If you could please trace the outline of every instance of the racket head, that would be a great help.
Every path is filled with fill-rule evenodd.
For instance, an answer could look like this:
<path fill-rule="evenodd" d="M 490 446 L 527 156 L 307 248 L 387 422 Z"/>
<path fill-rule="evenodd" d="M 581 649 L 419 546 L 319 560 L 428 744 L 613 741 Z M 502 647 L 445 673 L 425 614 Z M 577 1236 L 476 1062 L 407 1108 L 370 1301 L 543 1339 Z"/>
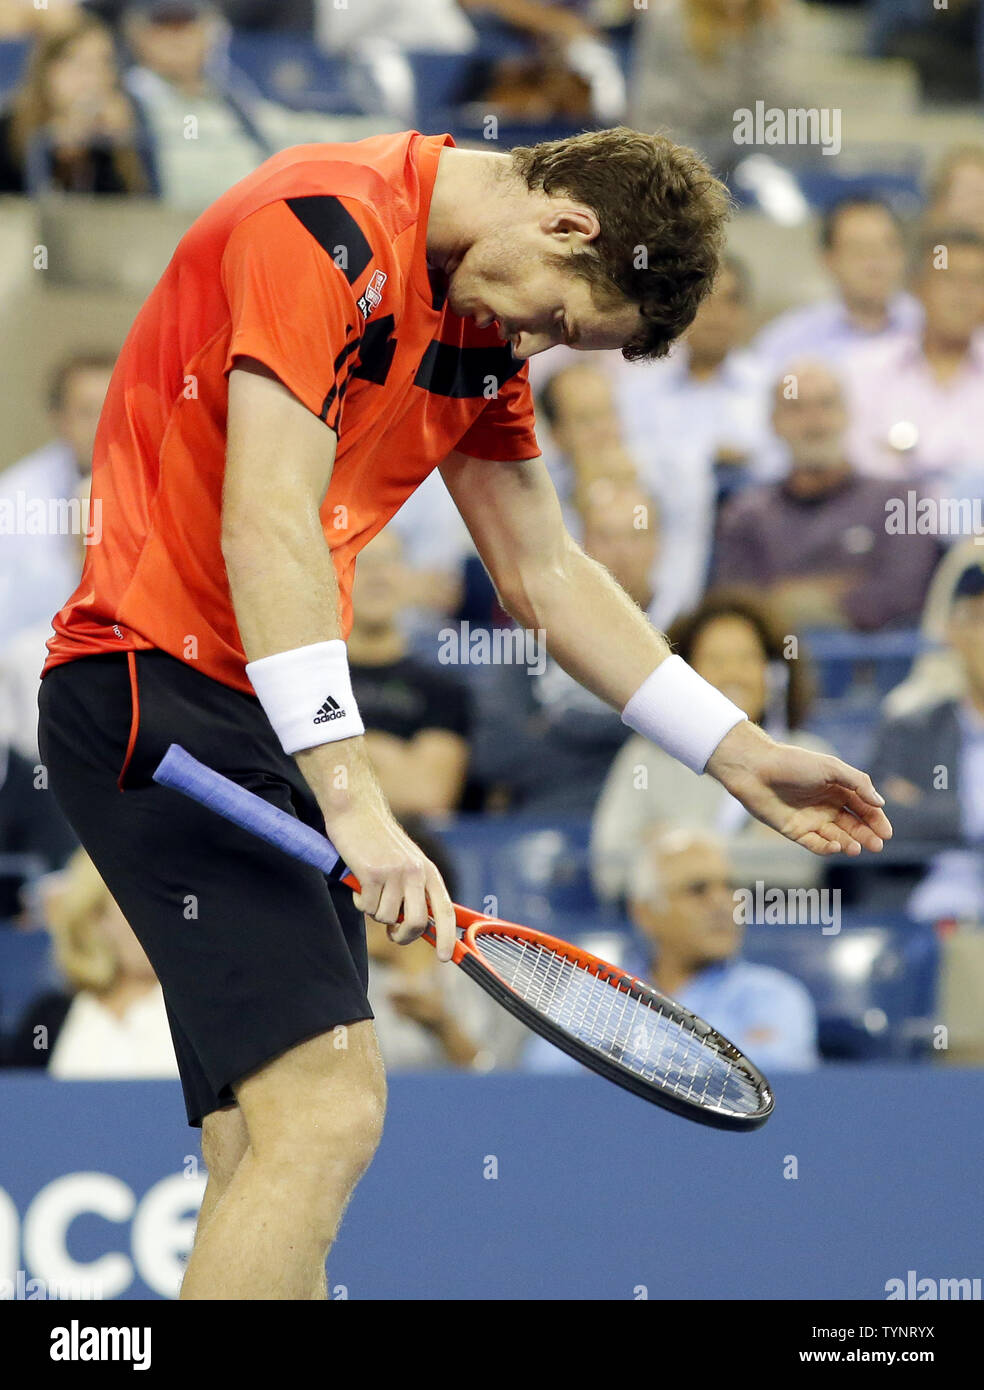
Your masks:
<path fill-rule="evenodd" d="M 563 940 L 521 925 L 485 917 L 472 917 L 458 941 L 454 957 L 459 966 L 494 999 L 527 1026 L 589 1069 L 640 1097 L 705 1126 L 734 1131 L 751 1131 L 766 1123 L 774 1108 L 774 1092 L 765 1077 L 741 1051 L 708 1023 L 644 981 Z"/>

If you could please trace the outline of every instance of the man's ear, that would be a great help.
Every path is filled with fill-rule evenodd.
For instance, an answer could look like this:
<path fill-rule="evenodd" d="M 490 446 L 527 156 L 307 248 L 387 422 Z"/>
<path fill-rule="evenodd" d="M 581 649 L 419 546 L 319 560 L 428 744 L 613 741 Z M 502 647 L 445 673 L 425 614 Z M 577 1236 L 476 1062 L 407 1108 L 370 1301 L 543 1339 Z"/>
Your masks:
<path fill-rule="evenodd" d="M 596 213 L 588 206 L 577 204 L 568 205 L 552 208 L 541 218 L 541 230 L 550 235 L 566 239 L 579 238 L 585 242 L 594 241 L 600 233 L 600 223 Z"/>

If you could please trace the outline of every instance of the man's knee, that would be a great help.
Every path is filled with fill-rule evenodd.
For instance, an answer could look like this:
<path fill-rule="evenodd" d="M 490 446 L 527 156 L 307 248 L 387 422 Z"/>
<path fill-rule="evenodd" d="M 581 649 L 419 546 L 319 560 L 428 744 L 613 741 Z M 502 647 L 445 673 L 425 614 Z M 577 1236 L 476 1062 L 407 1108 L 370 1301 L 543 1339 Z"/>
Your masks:
<path fill-rule="evenodd" d="M 227 1186 L 248 1149 L 249 1139 L 245 1121 L 240 1106 L 235 1106 L 211 1112 L 202 1119 L 202 1157 L 210 1178 L 221 1187 Z"/>
<path fill-rule="evenodd" d="M 355 1182 L 372 1159 L 382 1134 L 386 1097 L 385 1076 L 372 1023 L 367 1020 L 331 1031 L 292 1048 L 243 1081 L 236 1091 L 246 1122 L 251 1150 L 260 1160 L 271 1158 L 295 1168 L 314 1170 L 343 1167 Z"/>

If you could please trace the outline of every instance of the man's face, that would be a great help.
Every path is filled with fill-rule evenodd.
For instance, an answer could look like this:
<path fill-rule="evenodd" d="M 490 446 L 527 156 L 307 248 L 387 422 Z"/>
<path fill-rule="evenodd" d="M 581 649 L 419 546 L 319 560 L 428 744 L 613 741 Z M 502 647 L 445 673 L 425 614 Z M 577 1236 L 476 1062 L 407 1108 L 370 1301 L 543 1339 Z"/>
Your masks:
<path fill-rule="evenodd" d="M 636 603 L 645 609 L 652 598 L 652 572 L 658 549 L 655 509 L 650 501 L 634 487 L 627 487 L 608 479 L 600 479 L 589 488 L 584 513 L 583 549 L 588 555 L 606 568 Z"/>
<path fill-rule="evenodd" d="M 592 367 L 579 365 L 563 369 L 549 383 L 555 417 L 551 433 L 558 449 L 568 457 L 589 455 L 618 444 L 621 434 L 616 406 L 611 386 L 606 376 Z"/>
<path fill-rule="evenodd" d="M 718 275 L 714 288 L 701 305 L 685 338 L 693 358 L 720 361 L 741 341 L 745 329 L 746 311 L 740 282 L 735 272 L 725 266 Z"/>
<path fill-rule="evenodd" d="M 497 326 L 501 340 L 510 342 L 515 356 L 525 359 L 560 343 L 582 350 L 610 350 L 622 348 L 641 324 L 638 306 L 622 298 L 608 307 L 597 304 L 590 284 L 563 263 L 555 263 L 549 258 L 584 252 L 591 238 L 553 227 L 557 216 L 549 215 L 534 223 L 499 229 L 478 239 L 449 271 L 449 303 L 454 314 L 472 318 L 482 327 Z"/>
<path fill-rule="evenodd" d="M 403 606 L 405 599 L 405 571 L 400 540 L 397 534 L 384 529 L 361 552 L 357 561 L 352 593 L 352 603 L 355 626 L 365 629 L 389 628 Z"/>
<path fill-rule="evenodd" d="M 151 17 L 136 17 L 128 29 L 128 36 L 139 64 L 149 69 L 167 81 L 179 84 L 198 80 L 203 75 L 212 33 L 212 26 L 208 17 L 180 16 L 176 5 L 174 19 L 158 20 Z"/>
<path fill-rule="evenodd" d="M 835 376 L 821 366 L 805 365 L 784 374 L 783 382 L 792 377 L 795 395 L 789 385 L 781 384 L 777 392 L 772 421 L 776 433 L 789 447 L 792 468 L 813 472 L 840 468 L 844 457 L 844 437 L 847 426 L 847 414 L 840 385 Z"/>
<path fill-rule="evenodd" d="M 904 272 L 905 252 L 901 236 L 890 214 L 880 207 L 858 207 L 846 209 L 837 217 L 833 231 L 833 242 L 824 257 L 827 268 L 837 282 L 846 301 L 876 305 L 883 309 L 901 287 Z"/>
<path fill-rule="evenodd" d="M 954 605 L 948 629 L 948 637 L 950 644 L 956 651 L 963 666 L 971 692 L 978 700 L 984 699 L 984 595 L 958 599 Z"/>
<path fill-rule="evenodd" d="M 46 96 L 55 114 L 99 109 L 116 85 L 115 53 L 110 35 L 94 31 L 84 33 L 66 47 L 62 54 L 49 68 L 46 79 Z"/>
<path fill-rule="evenodd" d="M 758 722 L 764 713 L 767 697 L 767 657 L 756 629 L 740 614 L 722 614 L 704 623 L 693 644 L 690 661 L 696 672 L 741 708 L 753 722 Z"/>
<path fill-rule="evenodd" d="M 712 845 L 696 841 L 670 851 L 653 848 L 661 891 L 653 903 L 631 903 L 633 922 L 653 945 L 670 953 L 690 969 L 697 970 L 704 966 L 732 958 L 740 947 L 741 933 L 735 921 L 730 864 L 724 854 Z"/>
<path fill-rule="evenodd" d="M 933 220 L 939 225 L 961 225 L 973 227 L 984 234 L 984 163 L 977 160 L 967 160 L 958 164 L 951 170 L 947 187 L 942 197 L 932 211 Z"/>
<path fill-rule="evenodd" d="M 946 340 L 964 342 L 984 321 L 984 249 L 971 246 L 951 246 L 948 250 L 946 268 L 928 265 L 921 276 L 918 289 L 925 311 L 927 332 Z"/>
<path fill-rule="evenodd" d="M 52 414 L 59 436 L 70 445 L 81 472 L 91 472 L 93 450 L 97 426 L 111 376 L 110 368 L 84 368 L 72 372 L 65 384 L 63 402 Z"/>

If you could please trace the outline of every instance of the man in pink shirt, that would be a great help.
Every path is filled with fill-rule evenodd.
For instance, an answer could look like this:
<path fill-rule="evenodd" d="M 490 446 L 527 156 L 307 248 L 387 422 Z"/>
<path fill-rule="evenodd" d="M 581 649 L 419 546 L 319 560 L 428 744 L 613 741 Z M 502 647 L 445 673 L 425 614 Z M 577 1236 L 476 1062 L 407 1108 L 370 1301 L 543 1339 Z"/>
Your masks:
<path fill-rule="evenodd" d="M 847 450 L 861 473 L 905 480 L 930 475 L 940 487 L 947 475 L 979 468 L 984 460 L 984 236 L 968 228 L 929 230 L 920 244 L 915 289 L 926 313 L 922 330 L 905 334 L 874 347 L 857 349 L 845 362 L 852 422 Z"/>

